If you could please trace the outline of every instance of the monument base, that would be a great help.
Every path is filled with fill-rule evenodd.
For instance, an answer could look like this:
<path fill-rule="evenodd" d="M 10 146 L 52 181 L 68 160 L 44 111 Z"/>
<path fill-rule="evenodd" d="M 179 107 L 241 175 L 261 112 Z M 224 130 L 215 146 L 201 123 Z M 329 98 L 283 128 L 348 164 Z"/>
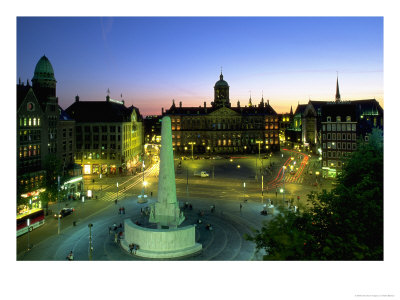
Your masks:
<path fill-rule="evenodd" d="M 195 225 L 190 225 L 185 227 L 173 229 L 153 229 L 141 227 L 135 224 L 130 219 L 124 220 L 125 238 L 121 242 L 122 247 L 129 252 L 129 245 L 132 244 L 138 245 L 139 249 L 136 251 L 135 255 L 142 257 L 156 259 L 163 259 L 183 257 L 196 254 L 202 250 L 202 245 L 195 242 Z"/>

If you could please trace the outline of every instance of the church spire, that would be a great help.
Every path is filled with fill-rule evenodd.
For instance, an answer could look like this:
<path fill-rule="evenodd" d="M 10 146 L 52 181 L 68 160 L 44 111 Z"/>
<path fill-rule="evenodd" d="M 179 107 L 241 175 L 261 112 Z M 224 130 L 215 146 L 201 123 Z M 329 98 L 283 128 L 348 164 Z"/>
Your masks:
<path fill-rule="evenodd" d="M 341 101 L 340 92 L 339 94 L 339 90 L 338 75 L 337 77 L 336 91 L 335 100 L 336 102 L 340 102 Z"/>

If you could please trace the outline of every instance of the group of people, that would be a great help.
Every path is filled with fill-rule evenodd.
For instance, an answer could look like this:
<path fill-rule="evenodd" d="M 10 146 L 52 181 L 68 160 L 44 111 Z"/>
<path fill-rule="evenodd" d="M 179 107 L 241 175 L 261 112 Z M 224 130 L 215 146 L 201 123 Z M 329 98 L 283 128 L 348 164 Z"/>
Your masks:
<path fill-rule="evenodd" d="M 130 252 L 132 255 L 133 250 L 135 255 L 137 253 L 135 252 L 139 249 L 139 245 L 132 243 L 130 244 L 129 245 Z"/>
<path fill-rule="evenodd" d="M 124 207 L 120 207 L 119 210 L 119 214 L 125 214 L 125 208 Z"/>
<path fill-rule="evenodd" d="M 192 210 L 193 208 L 192 204 L 187 202 L 186 201 L 183 207 L 184 211 L 186 209 Z"/>

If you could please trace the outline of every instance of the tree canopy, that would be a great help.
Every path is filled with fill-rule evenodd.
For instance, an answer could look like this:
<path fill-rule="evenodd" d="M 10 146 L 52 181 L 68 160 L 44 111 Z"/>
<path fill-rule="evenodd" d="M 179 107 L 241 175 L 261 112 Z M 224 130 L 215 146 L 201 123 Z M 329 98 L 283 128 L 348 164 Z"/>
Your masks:
<path fill-rule="evenodd" d="M 382 131 L 374 129 L 367 142 L 360 141 L 357 149 L 344 163 L 342 172 L 337 178 L 335 187 L 331 191 L 313 192 L 308 195 L 308 200 L 312 204 L 310 209 L 301 213 L 285 211 L 263 226 L 260 230 L 256 230 L 252 236 L 246 236 L 255 243 L 258 250 L 264 249 L 266 253 L 263 259 L 270 260 L 383 260 L 383 138 Z"/>

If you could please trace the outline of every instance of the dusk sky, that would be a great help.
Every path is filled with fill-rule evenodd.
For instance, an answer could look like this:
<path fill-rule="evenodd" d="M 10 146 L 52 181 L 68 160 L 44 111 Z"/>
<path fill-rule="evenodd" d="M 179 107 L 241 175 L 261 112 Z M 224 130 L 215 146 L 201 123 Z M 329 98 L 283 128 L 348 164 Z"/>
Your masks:
<path fill-rule="evenodd" d="M 143 115 L 160 114 L 162 107 L 169 108 L 173 100 L 183 102 L 183 106 L 200 106 L 206 101 L 208 107 L 213 99 L 213 88 L 222 70 L 225 79 L 230 86 L 230 100 L 234 107 L 239 99 L 242 105 L 247 104 L 251 92 L 252 102 L 258 104 L 263 94 L 265 100 L 269 99 L 271 105 L 278 113 L 289 112 L 292 105 L 294 111 L 299 103 L 307 103 L 308 99 L 334 101 L 337 71 L 342 100 L 377 99 L 383 107 L 383 17 L 118 17 L 114 18 L 82 17 L 17 17 L 17 77 L 24 81 L 32 79 L 36 63 L 44 54 L 48 57 L 54 69 L 60 106 L 65 109 L 72 104 L 77 93 L 82 101 L 105 100 L 109 88 L 111 98 L 120 99 L 122 94 L 127 106 L 135 105 Z"/>

